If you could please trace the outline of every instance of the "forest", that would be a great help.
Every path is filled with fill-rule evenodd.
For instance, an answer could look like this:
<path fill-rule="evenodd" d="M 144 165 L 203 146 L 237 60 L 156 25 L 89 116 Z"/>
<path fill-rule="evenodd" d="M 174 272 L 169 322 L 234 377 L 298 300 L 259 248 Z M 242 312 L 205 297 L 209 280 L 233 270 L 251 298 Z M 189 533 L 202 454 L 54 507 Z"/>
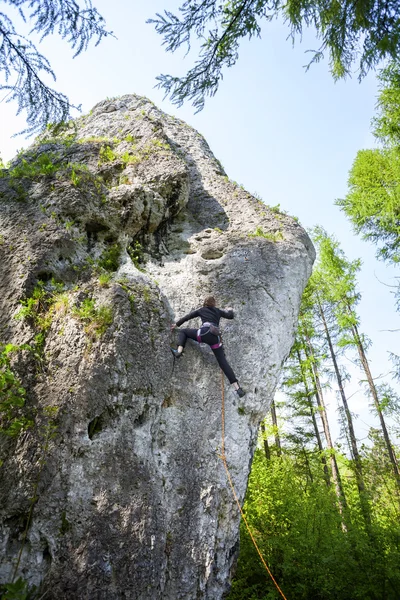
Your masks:
<path fill-rule="evenodd" d="M 317 251 L 317 261 L 303 296 L 296 338 L 289 357 L 284 366 L 281 382 L 270 411 L 261 426 L 259 444 L 255 454 L 245 505 L 245 514 L 268 565 L 287 598 L 328 600 L 369 599 L 394 600 L 400 598 L 400 472 L 399 467 L 400 403 L 395 387 L 399 380 L 399 356 L 391 354 L 387 378 L 374 374 L 368 356 L 368 349 L 373 342 L 363 334 L 357 307 L 361 299 L 357 278 L 361 265 L 361 260 L 348 260 L 335 236 L 329 234 L 321 227 L 315 227 L 310 233 Z M 398 65 L 391 64 L 380 73 L 381 86 L 373 129 L 380 147 L 359 152 L 350 171 L 348 195 L 338 203 L 352 222 L 357 232 L 376 244 L 378 257 L 397 264 L 400 259 L 399 189 L 400 185 L 400 74 Z M 280 594 L 258 559 L 245 527 L 242 522 L 240 557 L 229 600 L 247 600 L 281 598 Z M 346 389 L 352 379 L 356 380 L 365 402 L 380 424 L 369 429 L 368 439 L 360 441 L 357 431 L 357 416 L 351 411 L 351 399 Z M 341 433 L 340 443 L 333 443 L 331 418 L 326 409 L 326 395 L 336 394 Z M 399 309 L 399 287 L 393 292 Z"/>

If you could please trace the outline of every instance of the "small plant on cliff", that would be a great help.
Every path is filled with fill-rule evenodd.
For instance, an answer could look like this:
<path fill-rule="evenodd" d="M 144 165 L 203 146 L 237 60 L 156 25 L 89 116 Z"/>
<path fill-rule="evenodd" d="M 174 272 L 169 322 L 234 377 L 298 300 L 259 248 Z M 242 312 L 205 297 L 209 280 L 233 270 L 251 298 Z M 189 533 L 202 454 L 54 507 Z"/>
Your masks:
<path fill-rule="evenodd" d="M 98 261 L 98 266 L 105 270 L 105 271 L 112 272 L 116 271 L 118 269 L 121 252 L 121 248 L 119 244 L 115 243 L 108 248 L 104 250 L 101 256 Z"/>
<path fill-rule="evenodd" d="M 143 248 L 141 244 L 137 241 L 135 241 L 135 242 L 128 246 L 127 251 L 134 265 L 138 270 L 143 271 L 144 271 L 143 266 L 142 268 L 141 263 L 143 260 Z"/>
<path fill-rule="evenodd" d="M 46 309 L 48 305 L 49 293 L 44 286 L 44 282 L 39 281 L 33 291 L 32 296 L 20 302 L 22 307 L 15 317 L 18 319 L 30 319 L 34 325 L 41 327 L 43 326 L 42 318 L 42 314 Z"/>
<path fill-rule="evenodd" d="M 47 334 L 52 322 L 53 317 L 55 313 L 65 313 L 68 309 L 68 298 L 64 291 L 64 284 L 56 281 L 53 276 L 50 282 L 46 284 L 42 281 L 39 281 L 33 291 L 32 296 L 20 302 L 22 308 L 15 316 L 16 319 L 28 320 L 35 329 L 34 345 L 31 349 L 36 359 L 41 362 Z"/>
<path fill-rule="evenodd" d="M 0 173 L 0 177 L 7 177 L 13 180 L 17 180 L 26 179 L 35 181 L 45 176 L 51 176 L 61 167 L 56 163 L 57 155 L 49 152 L 50 153 L 42 153 L 33 157 L 31 157 L 27 154 L 14 166 L 8 169 L 3 169 Z"/>
<path fill-rule="evenodd" d="M 73 314 L 80 319 L 79 320 L 85 324 L 85 332 L 88 334 L 94 334 L 97 338 L 104 334 L 107 329 L 113 322 L 113 315 L 111 307 L 103 305 L 97 308 L 95 299 L 88 298 L 82 301 L 81 306 L 73 308 Z"/>
<path fill-rule="evenodd" d="M 75 187 L 79 187 L 84 184 L 94 184 L 96 191 L 100 193 L 103 185 L 103 181 L 97 176 L 92 173 L 87 166 L 83 164 L 70 162 L 65 166 L 63 174 L 69 175 L 71 182 Z"/>
<path fill-rule="evenodd" d="M 99 165 L 117 160 L 118 156 L 107 143 L 100 147 L 99 158 Z"/>
<path fill-rule="evenodd" d="M 0 588 L 1 600 L 29 600 L 35 596 L 36 585 L 29 589 L 29 585 L 27 581 L 20 577 L 14 582 L 3 584 Z"/>
<path fill-rule="evenodd" d="M 5 435 L 12 437 L 16 436 L 23 430 L 31 426 L 33 422 L 23 414 L 23 409 L 25 405 L 26 391 L 22 385 L 20 379 L 14 371 L 11 365 L 11 355 L 22 350 L 30 350 L 31 346 L 25 345 L 17 346 L 9 344 L 4 346 L 0 346 L 0 432 Z"/>
<path fill-rule="evenodd" d="M 258 226 L 253 234 L 248 234 L 249 237 L 261 237 L 268 240 L 275 242 L 283 240 L 283 235 L 281 231 L 271 232 L 264 232 L 262 228 Z"/>
<path fill-rule="evenodd" d="M 99 285 L 102 287 L 108 287 L 109 284 L 111 279 L 111 273 L 104 273 L 99 275 Z"/>

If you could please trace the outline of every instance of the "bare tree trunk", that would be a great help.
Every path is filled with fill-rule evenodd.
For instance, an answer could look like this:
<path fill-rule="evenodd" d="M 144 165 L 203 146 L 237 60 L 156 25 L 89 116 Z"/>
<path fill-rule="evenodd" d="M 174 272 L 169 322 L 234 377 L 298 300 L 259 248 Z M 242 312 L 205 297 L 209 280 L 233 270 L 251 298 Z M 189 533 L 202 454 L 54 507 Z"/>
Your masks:
<path fill-rule="evenodd" d="M 371 521 L 370 510 L 366 495 L 361 458 L 359 452 L 353 424 L 353 420 L 348 404 L 344 389 L 343 380 L 338 365 L 335 352 L 323 308 L 317 297 L 318 306 L 331 356 L 342 402 L 346 418 L 350 440 L 350 446 L 354 464 L 357 487 L 359 492 L 360 502 L 362 511 L 366 524 L 370 525 Z"/>
<path fill-rule="evenodd" d="M 280 457 L 282 453 L 281 448 L 281 446 L 277 422 L 276 410 L 274 400 L 273 400 L 271 404 L 271 408 L 270 408 L 273 426 L 274 426 L 274 431 L 275 443 L 277 451 L 277 455 Z"/>
<path fill-rule="evenodd" d="M 305 459 L 305 463 L 308 475 L 309 479 L 310 477 L 310 482 L 313 483 L 313 477 L 309 461 L 308 456 L 306 450 L 304 446 L 302 446 L 302 451 Z"/>
<path fill-rule="evenodd" d="M 335 455 L 335 449 L 333 444 L 325 405 L 318 371 L 315 360 L 314 351 L 310 340 L 307 336 L 306 340 L 307 344 L 305 348 L 307 358 L 311 359 L 311 369 L 315 387 L 315 395 L 322 422 L 327 445 L 330 452 L 330 461 L 332 476 L 339 507 L 339 511 L 342 517 L 342 529 L 346 531 L 348 530 L 344 521 L 344 512 L 347 508 L 347 502 L 342 483 L 340 474 Z"/>
<path fill-rule="evenodd" d="M 267 460 L 270 460 L 271 458 L 270 448 L 269 447 L 266 432 L 265 425 L 264 421 L 261 421 L 261 428 L 263 441 L 265 456 Z"/>
<path fill-rule="evenodd" d="M 315 415 L 314 408 L 311 398 L 311 393 L 308 386 L 307 378 L 306 374 L 304 370 L 303 363 L 301 357 L 300 352 L 297 348 L 296 352 L 301 372 L 303 384 L 306 392 L 308 404 L 310 409 L 310 413 L 319 450 L 324 472 L 324 477 L 328 488 L 331 484 L 329 472 L 325 455 L 323 453 L 324 450 L 317 422 Z"/>
<path fill-rule="evenodd" d="M 374 403 L 379 416 L 381 427 L 389 457 L 398 488 L 400 489 L 400 472 L 398 462 L 390 440 L 386 425 L 379 400 L 375 384 L 370 370 L 368 361 L 365 352 L 363 344 L 356 325 L 354 324 L 352 327 L 354 337 L 362 366 L 366 375 L 369 386 Z M 348 307 L 349 311 L 352 312 L 349 306 Z"/>

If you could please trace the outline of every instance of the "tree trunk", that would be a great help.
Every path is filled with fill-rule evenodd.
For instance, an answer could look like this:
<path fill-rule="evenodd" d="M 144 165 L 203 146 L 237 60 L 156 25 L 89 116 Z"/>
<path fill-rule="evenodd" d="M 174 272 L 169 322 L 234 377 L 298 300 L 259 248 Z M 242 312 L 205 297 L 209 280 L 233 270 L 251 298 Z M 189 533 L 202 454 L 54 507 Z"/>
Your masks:
<path fill-rule="evenodd" d="M 305 346 L 305 350 L 307 358 L 310 359 L 312 375 L 314 380 L 315 390 L 315 395 L 323 426 L 326 441 L 330 454 L 330 461 L 332 476 L 339 507 L 339 511 L 343 520 L 344 518 L 344 510 L 347 509 L 347 502 L 343 487 L 339 470 L 336 459 L 335 452 L 330 432 L 330 428 L 325 406 L 320 379 L 314 356 L 314 351 L 310 340 L 307 336 L 306 339 L 307 345 Z M 342 519 L 342 529 L 347 530 L 347 527 Z"/>
<path fill-rule="evenodd" d="M 328 327 L 324 311 L 319 299 L 317 298 L 318 306 L 330 352 L 339 389 L 340 394 L 344 409 L 350 438 L 350 447 L 353 459 L 357 486 L 359 493 L 361 507 L 364 519 L 368 526 L 371 522 L 370 509 L 367 499 L 362 467 L 361 457 L 358 450 L 357 440 L 355 434 L 352 417 L 344 390 L 343 380 L 339 369 L 334 348 Z"/>
<path fill-rule="evenodd" d="M 367 378 L 368 383 L 375 406 L 379 416 L 381 427 L 392 468 L 398 488 L 400 489 L 400 472 L 398 462 L 390 440 L 386 425 L 379 401 L 378 395 L 365 352 L 363 344 L 356 325 L 352 325 L 352 329 L 360 359 L 362 365 Z M 347 308 L 351 311 L 350 307 Z"/>
<path fill-rule="evenodd" d="M 277 423 L 276 410 L 274 400 L 273 400 L 271 404 L 271 412 L 272 422 L 274 427 L 274 431 L 275 443 L 277 451 L 277 455 L 280 457 L 282 453 L 280 440 Z"/>
<path fill-rule="evenodd" d="M 314 408 L 311 398 L 311 393 L 308 386 L 307 378 L 306 374 L 304 370 L 303 364 L 300 352 L 297 348 L 296 352 L 301 372 L 303 384 L 306 392 L 308 404 L 310 409 L 310 413 L 319 450 L 324 472 L 324 477 L 328 488 L 331 484 L 329 472 L 325 455 L 323 454 L 324 450 L 317 422 L 315 415 Z"/>
<path fill-rule="evenodd" d="M 270 448 L 269 447 L 266 433 L 264 421 L 261 421 L 261 428 L 263 441 L 265 456 L 267 460 L 270 460 L 271 458 Z"/>
<path fill-rule="evenodd" d="M 308 476 L 310 478 L 310 482 L 313 483 L 313 477 L 309 461 L 308 456 L 306 450 L 304 446 L 302 446 L 302 451 L 305 459 L 305 463 Z"/>

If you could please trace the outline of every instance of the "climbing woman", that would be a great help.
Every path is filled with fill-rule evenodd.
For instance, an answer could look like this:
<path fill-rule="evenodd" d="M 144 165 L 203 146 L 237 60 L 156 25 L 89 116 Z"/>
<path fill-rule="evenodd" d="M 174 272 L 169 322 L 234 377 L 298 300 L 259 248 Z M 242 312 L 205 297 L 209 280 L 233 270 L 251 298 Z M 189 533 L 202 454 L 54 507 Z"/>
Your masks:
<path fill-rule="evenodd" d="M 200 329 L 185 328 L 180 330 L 178 334 L 178 350 L 171 348 L 172 352 L 176 358 L 181 358 L 188 337 L 200 343 L 205 343 L 210 346 L 217 360 L 220 367 L 234 388 L 239 397 L 243 397 L 245 393 L 240 387 L 237 379 L 232 369 L 226 359 L 220 335 L 219 322 L 221 317 L 233 320 L 234 316 L 233 310 L 230 308 L 223 310 L 216 307 L 216 302 L 214 296 L 207 296 L 204 301 L 203 307 L 193 311 L 180 319 L 170 327 L 172 330 L 193 318 L 200 317 L 202 322 Z"/>

